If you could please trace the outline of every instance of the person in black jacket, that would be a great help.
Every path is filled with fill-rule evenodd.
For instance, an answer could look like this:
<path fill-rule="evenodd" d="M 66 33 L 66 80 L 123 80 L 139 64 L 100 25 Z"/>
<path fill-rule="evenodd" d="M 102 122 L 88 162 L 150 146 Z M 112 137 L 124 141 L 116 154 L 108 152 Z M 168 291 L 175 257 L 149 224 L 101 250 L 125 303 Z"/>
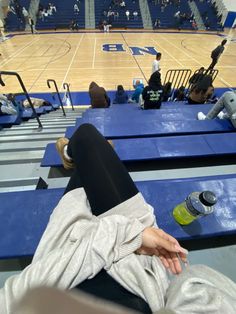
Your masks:
<path fill-rule="evenodd" d="M 163 88 L 161 84 L 161 75 L 159 71 L 155 71 L 151 76 L 148 83 L 148 86 L 145 87 L 142 93 L 142 97 L 144 102 L 143 107 L 145 109 L 159 109 L 161 105 L 162 98 Z"/>
<path fill-rule="evenodd" d="M 211 53 L 212 62 L 209 67 L 208 70 L 212 70 L 217 63 L 221 54 L 222 54 L 225 48 L 224 45 L 228 42 L 226 41 L 228 40 L 224 39 L 219 46 L 216 47 Z"/>

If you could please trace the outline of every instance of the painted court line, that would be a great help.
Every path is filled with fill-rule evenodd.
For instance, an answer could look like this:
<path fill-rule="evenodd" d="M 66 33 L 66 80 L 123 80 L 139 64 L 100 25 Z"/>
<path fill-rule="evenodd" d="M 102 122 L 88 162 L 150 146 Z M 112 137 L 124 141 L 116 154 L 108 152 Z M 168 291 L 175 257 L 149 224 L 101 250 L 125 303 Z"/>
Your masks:
<path fill-rule="evenodd" d="M 78 50 L 82 41 L 84 37 L 84 34 L 83 34 L 80 39 L 77 45 L 76 49 L 69 65 L 66 73 L 63 80 L 61 85 L 60 90 L 61 91 L 63 87 L 63 85 L 65 82 L 69 72 L 73 63 Z"/>

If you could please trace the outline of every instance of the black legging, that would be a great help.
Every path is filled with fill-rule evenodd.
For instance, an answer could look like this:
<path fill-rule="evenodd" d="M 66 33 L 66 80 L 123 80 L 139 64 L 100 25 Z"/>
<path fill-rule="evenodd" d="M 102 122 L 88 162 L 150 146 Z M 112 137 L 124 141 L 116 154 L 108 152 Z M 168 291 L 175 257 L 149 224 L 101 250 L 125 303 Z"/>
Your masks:
<path fill-rule="evenodd" d="M 112 147 L 98 131 L 95 127 L 89 124 L 83 124 L 77 130 L 70 139 L 67 150 L 68 154 L 73 160 L 76 166 L 67 186 L 65 193 L 70 191 L 79 187 L 83 187 L 85 191 L 91 207 L 93 214 L 97 216 L 136 195 L 138 191 L 127 171 Z M 110 276 L 109 276 L 104 269 L 92 279 L 86 280 L 75 288 L 77 288 L 94 295 L 139 311 L 143 313 L 152 313 L 147 303 L 139 297 L 127 291 Z"/>

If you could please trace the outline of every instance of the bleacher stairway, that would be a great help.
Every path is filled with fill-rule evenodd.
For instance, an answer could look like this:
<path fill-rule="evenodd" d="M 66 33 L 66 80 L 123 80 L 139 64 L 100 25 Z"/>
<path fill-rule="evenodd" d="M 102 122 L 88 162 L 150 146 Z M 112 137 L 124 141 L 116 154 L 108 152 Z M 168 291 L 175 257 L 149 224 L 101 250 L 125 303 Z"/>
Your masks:
<path fill-rule="evenodd" d="M 58 137 L 64 136 L 66 128 L 75 124 L 76 118 L 81 116 L 84 109 L 78 109 L 78 106 L 74 111 L 66 108 L 66 117 L 63 116 L 61 109 L 49 113 L 40 117 L 40 119 L 43 125 L 43 129 L 39 131 L 36 119 L 23 122 L 19 125 L 13 126 L 10 128 L 5 128 L 0 131 L 0 171 L 1 175 L 0 180 L 0 192 L 11 191 L 35 189 L 37 179 L 40 177 L 48 183 L 49 187 L 54 187 L 54 179 L 48 179 L 49 169 L 40 167 L 40 163 L 44 153 L 46 145 L 50 142 L 55 142 Z M 69 178 L 63 179 L 62 186 L 65 186 L 65 181 Z M 56 186 L 60 185 L 60 180 L 57 179 Z"/>

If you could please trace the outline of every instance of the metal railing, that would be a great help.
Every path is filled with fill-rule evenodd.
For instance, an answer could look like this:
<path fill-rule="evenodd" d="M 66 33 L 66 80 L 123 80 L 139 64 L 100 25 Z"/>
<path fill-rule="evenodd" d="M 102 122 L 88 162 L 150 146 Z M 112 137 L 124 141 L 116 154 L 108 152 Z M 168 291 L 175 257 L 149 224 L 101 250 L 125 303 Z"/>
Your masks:
<path fill-rule="evenodd" d="M 3 75 L 8 76 L 16 76 L 16 78 L 17 78 L 26 97 L 28 101 L 33 112 L 35 118 L 36 118 L 40 129 L 44 128 L 43 127 L 40 120 L 38 115 L 35 109 L 29 96 L 25 86 L 20 76 L 17 72 L 4 71 L 0 71 L 0 84 L 3 86 L 5 86 L 5 84 L 2 79 L 2 77 Z"/>
<path fill-rule="evenodd" d="M 171 82 L 171 94 L 170 99 L 173 100 L 174 95 L 174 91 L 182 86 L 187 87 L 189 84 L 189 80 L 191 76 L 192 72 L 191 69 L 174 69 L 172 70 L 168 70 L 165 77 L 164 81 L 164 85 L 169 82 L 170 84 Z"/>
<path fill-rule="evenodd" d="M 64 106 L 59 92 L 56 81 L 52 79 L 48 79 L 47 82 L 48 88 L 52 88 L 51 87 L 50 83 L 52 82 L 54 84 L 58 98 L 63 112 L 63 115 L 66 116 L 65 109 L 64 111 Z"/>

